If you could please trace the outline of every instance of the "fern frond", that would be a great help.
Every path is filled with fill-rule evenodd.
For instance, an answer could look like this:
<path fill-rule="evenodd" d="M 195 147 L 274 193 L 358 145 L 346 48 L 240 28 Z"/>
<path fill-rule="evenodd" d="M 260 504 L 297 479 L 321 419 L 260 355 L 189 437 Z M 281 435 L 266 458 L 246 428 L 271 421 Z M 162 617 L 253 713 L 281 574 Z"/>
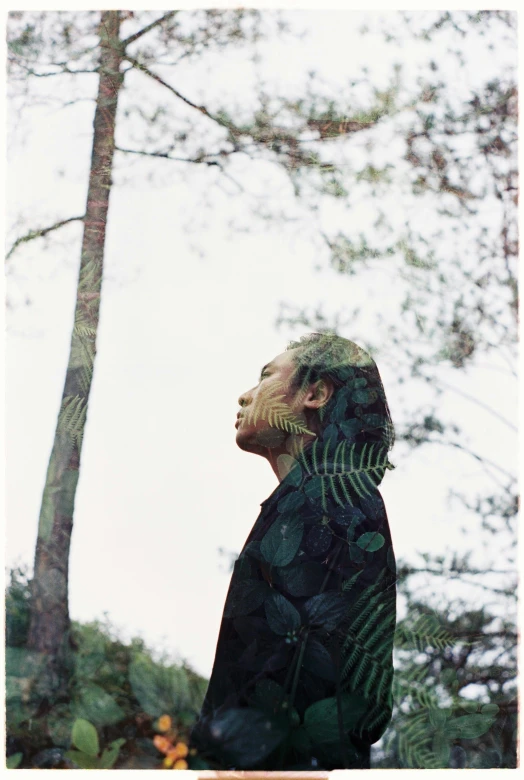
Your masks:
<path fill-rule="evenodd" d="M 442 650 L 453 644 L 454 638 L 451 634 L 439 625 L 437 620 L 429 615 L 421 615 L 413 626 L 406 625 L 406 621 L 402 621 L 397 627 L 395 638 L 396 647 L 414 647 L 422 652 L 427 646 Z"/>
<path fill-rule="evenodd" d="M 87 406 L 85 398 L 78 396 L 68 396 L 63 399 L 62 406 L 59 415 L 57 427 L 60 432 L 65 434 L 80 447 L 82 441 L 86 418 Z"/>
<path fill-rule="evenodd" d="M 379 669 L 378 664 L 370 659 L 370 669 L 363 689 L 365 698 L 371 698 L 371 690 L 374 683 L 378 675 Z"/>
<path fill-rule="evenodd" d="M 99 262 L 92 259 L 89 259 L 81 269 L 78 287 L 79 293 L 92 293 L 98 288 L 99 284 L 100 267 Z"/>
<path fill-rule="evenodd" d="M 423 708 L 428 709 L 434 709 L 438 708 L 439 704 L 438 697 L 428 690 L 423 688 L 424 689 L 417 689 L 415 692 L 415 697 L 417 701 Z"/>
<path fill-rule="evenodd" d="M 438 762 L 431 749 L 431 733 L 427 726 L 427 719 L 424 712 L 419 715 L 411 717 L 401 728 L 399 734 L 398 751 L 401 764 L 408 768 L 416 768 L 435 769 L 439 767 Z"/>
<path fill-rule="evenodd" d="M 351 506 L 353 506 L 353 503 L 348 492 L 346 487 L 344 483 L 343 476 L 337 476 L 337 478 L 340 488 L 341 488 L 347 503 Z"/>
<path fill-rule="evenodd" d="M 258 396 L 252 406 L 245 407 L 244 417 L 247 423 L 256 425 L 259 419 L 268 421 L 269 426 L 285 431 L 291 434 L 313 434 L 292 411 L 287 403 L 284 401 L 285 393 L 276 394 L 284 387 L 283 382 L 277 382 L 275 386 Z"/>
<path fill-rule="evenodd" d="M 333 485 L 338 485 L 341 492 L 348 498 L 348 488 L 362 498 L 371 495 L 384 476 L 388 461 L 386 448 L 376 443 L 354 443 L 350 445 L 345 441 L 341 442 L 333 449 L 330 440 L 324 442 L 319 464 L 317 439 L 304 457 L 304 462 L 309 461 L 306 467 L 309 474 L 314 474 L 328 480 L 335 503 L 340 504 L 341 499 Z"/>
<path fill-rule="evenodd" d="M 345 580 L 342 585 L 342 590 L 346 592 L 350 590 L 362 572 L 362 570 L 358 570 L 349 580 Z"/>

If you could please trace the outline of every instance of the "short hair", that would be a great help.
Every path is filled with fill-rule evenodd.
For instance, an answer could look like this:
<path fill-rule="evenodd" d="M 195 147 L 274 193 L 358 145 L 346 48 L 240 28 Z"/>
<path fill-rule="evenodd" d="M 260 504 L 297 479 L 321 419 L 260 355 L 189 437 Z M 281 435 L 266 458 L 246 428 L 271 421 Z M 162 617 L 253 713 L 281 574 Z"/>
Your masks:
<path fill-rule="evenodd" d="M 386 446 L 388 451 L 393 447 L 395 436 L 394 427 L 381 378 L 375 362 L 367 352 L 355 343 L 332 332 L 319 333 L 315 332 L 301 337 L 299 341 L 290 341 L 285 350 L 297 350 L 294 356 L 295 370 L 292 376 L 292 389 L 303 390 L 311 383 L 323 378 L 329 378 L 335 386 L 335 391 L 327 404 L 319 409 L 319 418 L 324 439 L 327 435 L 362 443 L 379 442 Z"/>

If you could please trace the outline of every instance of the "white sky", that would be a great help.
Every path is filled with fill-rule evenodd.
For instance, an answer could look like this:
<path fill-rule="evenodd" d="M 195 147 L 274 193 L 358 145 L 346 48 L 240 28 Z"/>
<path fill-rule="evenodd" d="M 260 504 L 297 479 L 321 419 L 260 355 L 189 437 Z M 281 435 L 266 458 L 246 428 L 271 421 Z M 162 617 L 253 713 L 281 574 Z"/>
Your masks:
<path fill-rule="evenodd" d="M 371 299 L 363 282 L 314 269 L 321 259 L 306 232 L 287 237 L 277 226 L 257 224 L 254 234 L 230 233 L 226 224 L 237 206 L 222 197 L 209 216 L 202 208 L 202 192 L 212 179 L 207 170 L 192 170 L 195 184 L 187 187 L 166 164 L 151 162 L 137 169 L 131 182 L 114 188 L 111 197 L 106 269 L 96 363 L 76 503 L 70 567 L 70 609 L 73 619 L 85 621 L 107 614 L 126 636 L 141 634 L 152 648 L 181 654 L 202 674 L 209 675 L 229 576 L 217 548 L 239 551 L 257 516 L 259 505 L 277 485 L 268 463 L 236 449 L 234 424 L 239 394 L 256 383 L 259 369 L 302 332 L 276 331 L 274 324 L 280 300 L 313 307 L 322 300 L 328 313 L 360 301 L 367 314 L 354 331 L 343 331 L 348 338 L 369 338 L 376 311 L 394 320 L 394 303 L 387 304 L 388 279 L 373 279 L 375 294 Z M 62 392 L 70 338 L 79 252 L 80 225 L 73 225 L 51 238 L 47 251 L 35 241 L 13 256 L 16 277 L 7 290 L 16 306 L 7 319 L 6 349 L 7 525 L 6 563 L 32 562 L 42 490 Z M 49 213 L 67 216 L 83 212 L 93 107 L 86 103 L 58 114 L 42 107 L 29 112 L 18 133 L 27 140 L 10 148 L 9 197 L 12 220 L 22 211 L 28 226 L 45 224 Z M 445 502 L 450 486 L 484 487 L 485 473 L 464 455 L 428 448 L 410 456 L 392 457 L 398 469 L 387 474 L 382 489 L 398 559 L 420 551 L 473 546 L 458 530 L 469 521 Z M 338 13 L 306 14 L 299 19 L 313 30 L 308 40 L 271 51 L 270 69 L 279 76 L 284 55 L 291 85 L 313 66 L 340 85 L 360 63 L 387 72 L 387 48 L 376 49 L 357 33 L 361 18 Z M 509 469 L 515 454 L 515 436 L 487 414 L 456 396 L 447 401 L 456 417 L 468 417 L 476 448 Z M 450 370 L 449 382 L 482 399 L 509 419 L 515 420 L 516 391 L 500 370 L 477 369 L 464 376 Z M 394 378 L 377 357 L 394 417 L 400 401 Z M 198 95 L 197 69 L 184 72 L 184 92 Z M 410 67 L 419 54 L 412 48 L 388 55 Z M 232 68 L 233 60 L 222 63 L 230 87 L 240 71 Z M 153 185 L 138 170 L 159 172 Z M 194 222 L 194 233 L 183 230 L 187 222 Z M 478 72 L 490 65 L 478 59 Z M 33 303 L 22 306 L 26 294 Z"/>

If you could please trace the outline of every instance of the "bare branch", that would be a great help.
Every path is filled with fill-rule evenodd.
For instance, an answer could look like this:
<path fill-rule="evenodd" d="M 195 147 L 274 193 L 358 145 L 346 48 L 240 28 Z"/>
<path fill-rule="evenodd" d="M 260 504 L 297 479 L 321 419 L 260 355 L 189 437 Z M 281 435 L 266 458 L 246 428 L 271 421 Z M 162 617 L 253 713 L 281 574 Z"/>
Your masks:
<path fill-rule="evenodd" d="M 23 64 L 16 58 L 10 57 L 8 62 L 15 63 L 23 69 L 26 74 L 40 78 L 62 75 L 93 74 L 98 73 L 98 67 L 90 69 L 81 69 L 73 70 L 65 65 L 59 70 L 43 73 L 35 71 L 33 68 Z"/>
<path fill-rule="evenodd" d="M 442 571 L 429 568 L 410 568 L 409 574 L 413 574 L 426 573 L 434 575 L 446 576 L 448 579 L 459 580 L 464 584 L 476 586 L 488 591 L 508 596 L 515 596 L 515 589 L 514 587 L 503 589 L 491 586 L 484 583 L 471 580 L 464 580 L 461 574 L 450 571 Z M 467 574 L 481 573 L 486 574 L 486 572 L 467 572 Z"/>
<path fill-rule="evenodd" d="M 439 379 L 438 383 L 442 386 L 459 394 L 463 397 L 480 406 L 516 432 L 518 430 L 516 426 L 496 411 L 489 406 L 473 396 Z"/>
<path fill-rule="evenodd" d="M 76 221 L 83 221 L 85 215 L 68 218 L 58 222 L 48 227 L 31 231 L 25 235 L 20 237 L 16 240 L 7 254 L 5 260 L 8 261 L 16 249 L 22 244 L 37 238 L 42 237 L 55 230 L 69 223 Z"/>
<path fill-rule="evenodd" d="M 446 446 L 450 446 L 463 451 L 475 459 L 483 465 L 488 465 L 494 468 L 507 477 L 513 482 L 515 482 L 515 476 L 510 473 L 509 472 L 492 461 L 484 457 L 479 455 L 466 447 L 457 442 L 438 440 L 440 439 L 428 439 L 426 443 L 437 443 Z"/>
<path fill-rule="evenodd" d="M 125 59 L 133 65 L 136 69 L 141 71 L 170 91 L 173 94 L 191 107 L 197 110 L 221 126 L 233 132 L 239 132 L 235 127 L 210 113 L 205 106 L 199 106 L 184 96 L 177 90 L 166 82 L 159 76 L 151 71 L 144 65 L 134 58 L 127 54 L 126 53 Z"/>
<path fill-rule="evenodd" d="M 209 166 L 220 166 L 220 162 L 212 160 L 207 160 L 202 157 L 194 158 L 185 158 L 172 156 L 168 153 L 156 152 L 148 152 L 140 150 L 129 149 L 115 146 L 115 150 L 125 153 L 165 159 L 175 161 L 187 162 L 191 163 L 202 164 Z"/>
<path fill-rule="evenodd" d="M 122 40 L 121 44 L 123 48 L 127 47 L 130 44 L 157 26 L 168 20 L 177 14 L 179 12 L 176 10 L 167 13 L 163 16 L 156 20 L 137 32 L 131 35 L 127 39 Z"/>

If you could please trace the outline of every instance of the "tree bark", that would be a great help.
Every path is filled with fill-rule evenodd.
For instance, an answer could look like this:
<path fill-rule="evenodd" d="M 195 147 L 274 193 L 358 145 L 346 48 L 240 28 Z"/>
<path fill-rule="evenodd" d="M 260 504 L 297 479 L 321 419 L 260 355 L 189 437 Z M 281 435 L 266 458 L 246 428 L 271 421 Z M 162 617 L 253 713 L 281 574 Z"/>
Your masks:
<path fill-rule="evenodd" d="M 73 331 L 62 399 L 41 505 L 33 575 L 28 648 L 47 655 L 47 668 L 52 674 L 51 688 L 56 692 L 65 685 L 65 658 L 69 640 L 70 621 L 68 607 L 68 566 L 75 497 L 79 474 L 81 451 L 96 352 L 96 340 L 99 318 L 104 252 L 114 150 L 117 102 L 124 75 L 120 72 L 123 50 L 120 38 L 120 11 L 103 11 L 99 28 L 100 46 L 99 86 L 95 112 L 92 153 Z"/>

